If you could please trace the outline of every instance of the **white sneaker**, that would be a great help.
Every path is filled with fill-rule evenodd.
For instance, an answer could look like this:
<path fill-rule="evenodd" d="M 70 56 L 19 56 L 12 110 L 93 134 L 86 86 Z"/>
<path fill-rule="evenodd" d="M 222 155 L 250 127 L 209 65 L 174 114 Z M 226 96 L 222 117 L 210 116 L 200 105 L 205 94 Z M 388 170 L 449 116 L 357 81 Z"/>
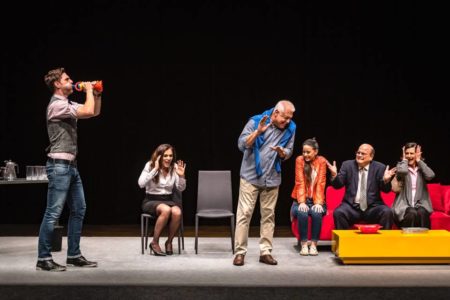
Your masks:
<path fill-rule="evenodd" d="M 318 254 L 318 252 L 316 246 L 311 245 L 309 251 L 309 255 L 313 256 L 317 256 Z"/>
<path fill-rule="evenodd" d="M 308 248 L 307 244 L 303 245 L 302 244 L 301 250 L 299 254 L 303 256 L 307 256 L 309 255 Z"/>

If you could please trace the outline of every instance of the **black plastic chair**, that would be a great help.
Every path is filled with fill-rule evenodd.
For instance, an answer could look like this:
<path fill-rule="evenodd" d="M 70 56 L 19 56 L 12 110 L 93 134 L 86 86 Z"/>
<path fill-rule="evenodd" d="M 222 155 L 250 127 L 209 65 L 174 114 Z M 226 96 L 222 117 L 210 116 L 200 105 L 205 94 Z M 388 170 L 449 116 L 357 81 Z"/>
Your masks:
<path fill-rule="evenodd" d="M 178 233 L 178 253 L 181 254 L 181 249 L 185 250 L 184 249 L 184 232 L 183 217 L 182 196 L 182 192 L 178 191 L 174 186 L 173 193 L 173 201 L 179 205 L 182 211 L 180 226 Z M 144 250 L 147 250 L 148 244 L 148 229 L 150 220 L 156 220 L 156 218 L 153 214 L 142 213 L 141 216 L 141 251 L 144 255 Z"/>
<path fill-rule="evenodd" d="M 195 251 L 198 255 L 198 232 L 199 218 L 230 218 L 231 246 L 234 255 L 234 228 L 235 216 L 232 209 L 232 196 L 231 171 L 227 170 L 222 171 L 199 171 L 198 184 L 197 206 L 197 210 L 195 218 Z"/>

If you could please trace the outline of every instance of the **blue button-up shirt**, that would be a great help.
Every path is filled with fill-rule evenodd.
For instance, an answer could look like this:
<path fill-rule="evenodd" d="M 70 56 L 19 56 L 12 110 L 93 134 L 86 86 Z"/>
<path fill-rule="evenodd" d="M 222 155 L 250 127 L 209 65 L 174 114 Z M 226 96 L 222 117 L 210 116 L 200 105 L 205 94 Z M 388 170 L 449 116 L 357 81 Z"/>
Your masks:
<path fill-rule="evenodd" d="M 264 142 L 260 149 L 260 162 L 263 173 L 262 177 L 257 177 L 255 163 L 255 158 L 253 149 L 253 145 L 249 147 L 246 146 L 246 141 L 249 135 L 255 131 L 255 123 L 251 118 L 247 123 L 238 139 L 238 148 L 244 153 L 239 176 L 248 182 L 259 187 L 275 187 L 281 185 L 281 173 L 278 173 L 275 168 L 275 160 L 278 155 L 276 151 L 269 148 L 279 145 L 279 143 L 284 134 L 284 130 L 281 130 L 272 124 L 267 129 L 263 134 L 264 136 Z M 294 144 L 295 134 L 293 134 L 287 145 L 283 148 L 286 155 L 285 160 L 291 157 Z"/>

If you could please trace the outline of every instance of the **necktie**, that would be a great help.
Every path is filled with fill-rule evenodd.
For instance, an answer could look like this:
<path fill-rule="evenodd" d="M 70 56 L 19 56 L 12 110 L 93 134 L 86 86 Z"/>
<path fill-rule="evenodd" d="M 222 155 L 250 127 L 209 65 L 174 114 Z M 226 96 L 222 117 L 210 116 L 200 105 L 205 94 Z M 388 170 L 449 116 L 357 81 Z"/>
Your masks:
<path fill-rule="evenodd" d="M 367 169 L 363 168 L 361 170 L 360 189 L 360 198 L 359 200 L 360 208 L 363 212 L 364 211 L 367 209 L 367 200 L 366 181 L 366 170 Z"/>

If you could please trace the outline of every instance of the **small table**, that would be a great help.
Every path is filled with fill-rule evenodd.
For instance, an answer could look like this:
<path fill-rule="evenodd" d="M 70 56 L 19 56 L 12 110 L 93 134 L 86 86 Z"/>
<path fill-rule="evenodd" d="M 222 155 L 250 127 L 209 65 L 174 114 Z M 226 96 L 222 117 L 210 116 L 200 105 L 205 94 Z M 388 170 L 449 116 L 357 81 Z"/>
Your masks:
<path fill-rule="evenodd" d="M 371 234 L 363 234 L 356 230 L 333 230 L 332 245 L 332 250 L 339 259 L 345 264 L 450 264 L 450 232 L 445 230 L 430 230 L 424 233 L 404 233 L 400 230 L 381 230 L 377 233 Z"/>
<path fill-rule="evenodd" d="M 14 180 L 0 180 L 0 185 L 4 185 L 19 184 L 29 184 L 44 183 L 48 183 L 48 180 L 28 180 L 25 178 L 18 178 Z"/>
<path fill-rule="evenodd" d="M 52 252 L 59 251 L 61 251 L 62 245 L 62 232 L 63 226 L 59 226 L 59 221 L 57 221 L 55 225 L 55 228 L 52 239 Z M 47 180 L 28 180 L 25 178 L 18 178 L 14 180 L 0 180 L 0 185 L 10 185 L 27 184 L 31 184 L 46 183 L 50 182 L 46 179 Z"/>

